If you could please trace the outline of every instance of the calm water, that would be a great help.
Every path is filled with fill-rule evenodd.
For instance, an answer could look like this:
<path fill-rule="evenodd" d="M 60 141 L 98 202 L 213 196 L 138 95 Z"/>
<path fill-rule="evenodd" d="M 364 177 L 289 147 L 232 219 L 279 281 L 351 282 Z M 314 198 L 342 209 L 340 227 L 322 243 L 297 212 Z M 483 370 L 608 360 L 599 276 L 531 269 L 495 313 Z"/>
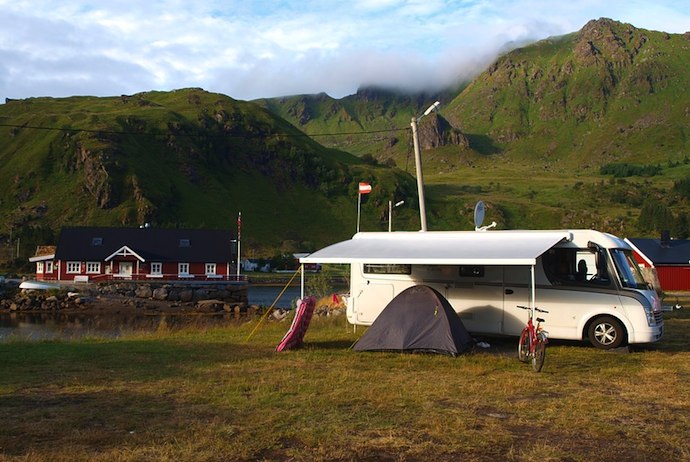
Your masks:
<path fill-rule="evenodd" d="M 231 314 L 187 314 L 173 315 L 134 313 L 68 313 L 0 312 L 0 342 L 12 339 L 33 340 L 72 339 L 92 336 L 97 337 L 115 338 L 128 333 L 146 331 L 152 332 L 162 328 L 174 330 L 189 327 L 208 327 L 238 323 L 238 318 Z M 248 303 L 264 306 L 272 306 L 279 308 L 292 308 L 300 295 L 300 286 L 287 288 L 280 298 L 276 299 L 283 289 L 283 286 L 250 286 L 248 290 Z"/>
<path fill-rule="evenodd" d="M 275 302 L 277 297 L 280 295 L 284 288 L 283 286 L 249 286 L 248 291 L 248 301 L 250 305 L 254 304 L 262 306 L 270 306 Z M 296 300 L 300 298 L 300 286 L 288 286 L 274 305 L 277 308 L 294 308 Z"/>

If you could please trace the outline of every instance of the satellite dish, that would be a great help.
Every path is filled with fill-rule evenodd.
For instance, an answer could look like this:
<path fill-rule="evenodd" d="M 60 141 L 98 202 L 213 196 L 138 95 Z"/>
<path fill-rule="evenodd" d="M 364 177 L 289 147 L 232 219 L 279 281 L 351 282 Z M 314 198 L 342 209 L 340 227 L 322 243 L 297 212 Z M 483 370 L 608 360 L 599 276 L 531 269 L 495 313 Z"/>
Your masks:
<path fill-rule="evenodd" d="M 478 201 L 475 206 L 474 211 L 474 218 L 475 230 L 477 230 L 481 227 L 484 220 L 486 207 L 483 201 Z"/>

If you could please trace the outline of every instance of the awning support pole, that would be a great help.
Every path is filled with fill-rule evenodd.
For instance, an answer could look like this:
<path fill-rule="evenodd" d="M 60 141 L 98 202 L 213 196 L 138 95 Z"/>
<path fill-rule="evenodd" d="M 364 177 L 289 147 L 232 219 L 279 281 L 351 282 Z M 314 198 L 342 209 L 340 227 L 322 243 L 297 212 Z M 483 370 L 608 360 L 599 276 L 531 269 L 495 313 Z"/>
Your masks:
<path fill-rule="evenodd" d="M 305 277 L 304 264 L 301 264 L 300 267 L 300 300 L 304 300 L 305 279 Z"/>
<path fill-rule="evenodd" d="M 535 285 L 535 265 L 531 265 L 530 270 L 530 276 L 531 282 L 530 280 L 531 291 L 530 295 L 531 301 L 532 316 L 534 317 L 534 309 L 536 305 L 535 298 L 536 294 Z"/>

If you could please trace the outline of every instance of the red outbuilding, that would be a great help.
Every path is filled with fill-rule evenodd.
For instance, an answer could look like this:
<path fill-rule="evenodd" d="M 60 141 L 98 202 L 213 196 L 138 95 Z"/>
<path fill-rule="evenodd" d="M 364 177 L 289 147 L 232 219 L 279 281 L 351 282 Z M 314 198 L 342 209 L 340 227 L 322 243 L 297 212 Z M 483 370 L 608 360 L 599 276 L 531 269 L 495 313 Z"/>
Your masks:
<path fill-rule="evenodd" d="M 662 233 L 661 239 L 635 238 L 625 239 L 633 246 L 635 259 L 641 266 L 655 268 L 662 290 L 667 291 L 690 291 L 690 240 L 670 239 L 668 233 Z"/>

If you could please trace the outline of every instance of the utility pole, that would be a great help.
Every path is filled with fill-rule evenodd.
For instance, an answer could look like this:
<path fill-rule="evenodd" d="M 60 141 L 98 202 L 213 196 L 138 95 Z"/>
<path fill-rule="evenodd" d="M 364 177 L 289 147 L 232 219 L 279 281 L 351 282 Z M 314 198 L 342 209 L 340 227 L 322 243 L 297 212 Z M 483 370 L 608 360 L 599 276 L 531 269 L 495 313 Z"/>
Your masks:
<path fill-rule="evenodd" d="M 420 231 L 427 231 L 427 224 L 424 193 L 424 186 L 421 153 L 419 142 L 418 129 L 417 124 L 423 117 L 429 114 L 440 106 L 440 102 L 437 101 L 429 107 L 421 116 L 411 118 L 411 124 L 415 157 L 415 164 L 418 192 L 420 215 Z"/>

